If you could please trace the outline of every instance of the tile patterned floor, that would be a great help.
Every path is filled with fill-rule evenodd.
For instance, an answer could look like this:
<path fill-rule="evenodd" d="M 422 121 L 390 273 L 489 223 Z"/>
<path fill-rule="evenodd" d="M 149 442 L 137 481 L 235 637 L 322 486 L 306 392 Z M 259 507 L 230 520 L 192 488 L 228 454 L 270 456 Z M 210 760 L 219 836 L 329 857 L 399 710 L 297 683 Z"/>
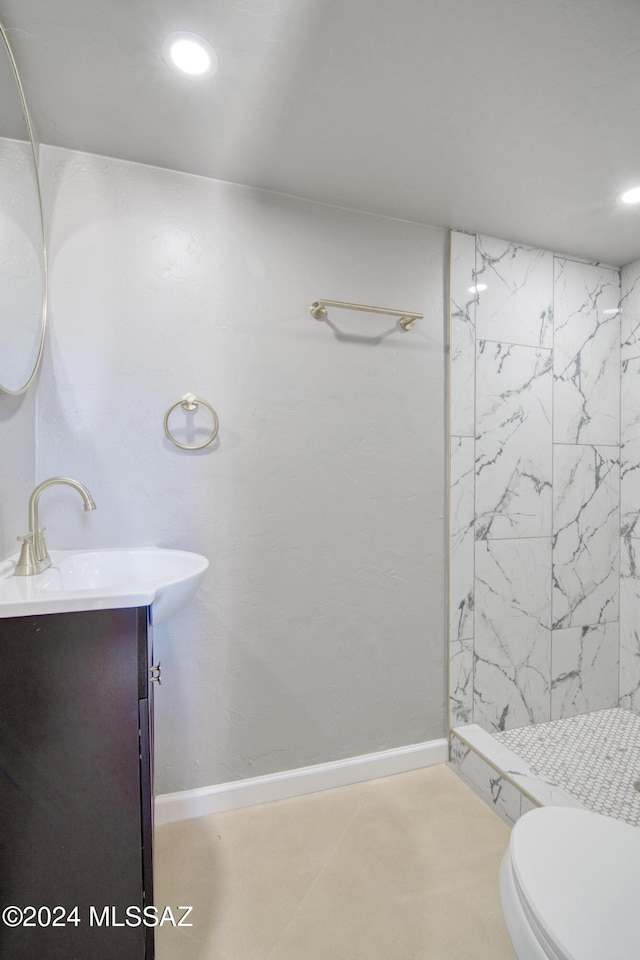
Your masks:
<path fill-rule="evenodd" d="M 592 810 L 640 826 L 640 793 L 633 785 L 640 780 L 640 716 L 626 709 L 611 708 L 592 713 L 510 730 L 494 735 L 496 739 L 526 760 L 534 772 L 553 781 Z"/>
<path fill-rule="evenodd" d="M 498 867 L 509 842 L 509 828 L 444 764 L 352 786 L 158 827 L 155 836 L 155 901 L 157 905 L 193 905 L 192 928 L 158 928 L 156 960 L 459 960 L 516 960 L 502 918 L 498 887 Z"/>

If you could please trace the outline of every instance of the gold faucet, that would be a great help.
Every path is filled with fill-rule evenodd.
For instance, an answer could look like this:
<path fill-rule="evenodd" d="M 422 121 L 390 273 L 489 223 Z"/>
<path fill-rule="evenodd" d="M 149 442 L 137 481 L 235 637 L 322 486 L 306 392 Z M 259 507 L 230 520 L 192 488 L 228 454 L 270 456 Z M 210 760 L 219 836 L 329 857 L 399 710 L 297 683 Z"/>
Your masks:
<path fill-rule="evenodd" d="M 13 575 L 22 576 L 30 576 L 39 574 L 51 565 L 51 560 L 48 554 L 44 539 L 44 528 L 39 528 L 38 505 L 40 495 L 46 488 L 58 484 L 63 484 L 71 486 L 79 492 L 83 498 L 85 511 L 95 510 L 96 506 L 88 489 L 80 482 L 70 478 L 62 477 L 54 477 L 46 480 L 37 485 L 30 496 L 28 508 L 29 516 L 29 532 L 23 536 L 16 537 L 22 544 L 21 553 Z"/>

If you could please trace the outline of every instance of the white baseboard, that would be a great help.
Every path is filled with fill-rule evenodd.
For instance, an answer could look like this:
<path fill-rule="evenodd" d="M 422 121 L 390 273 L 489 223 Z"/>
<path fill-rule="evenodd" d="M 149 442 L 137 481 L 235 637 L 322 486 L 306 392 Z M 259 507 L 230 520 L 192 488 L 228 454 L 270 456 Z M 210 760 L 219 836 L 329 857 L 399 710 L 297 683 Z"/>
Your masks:
<path fill-rule="evenodd" d="M 447 762 L 448 758 L 448 744 L 445 738 L 361 756 L 228 783 L 157 796 L 155 800 L 154 823 L 158 825 L 241 808 L 257 804 L 295 797 Z"/>

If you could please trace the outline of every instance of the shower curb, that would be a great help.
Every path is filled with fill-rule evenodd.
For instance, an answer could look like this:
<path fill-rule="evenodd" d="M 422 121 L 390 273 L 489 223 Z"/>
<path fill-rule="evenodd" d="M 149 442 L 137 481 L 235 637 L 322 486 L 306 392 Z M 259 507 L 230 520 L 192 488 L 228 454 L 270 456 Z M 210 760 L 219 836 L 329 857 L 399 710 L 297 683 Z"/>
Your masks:
<path fill-rule="evenodd" d="M 556 783 L 533 772 L 524 760 L 475 723 L 454 728 L 451 733 L 450 764 L 452 770 L 511 827 L 525 812 L 539 806 L 563 806 L 586 809 L 585 805 L 568 793 Z"/>

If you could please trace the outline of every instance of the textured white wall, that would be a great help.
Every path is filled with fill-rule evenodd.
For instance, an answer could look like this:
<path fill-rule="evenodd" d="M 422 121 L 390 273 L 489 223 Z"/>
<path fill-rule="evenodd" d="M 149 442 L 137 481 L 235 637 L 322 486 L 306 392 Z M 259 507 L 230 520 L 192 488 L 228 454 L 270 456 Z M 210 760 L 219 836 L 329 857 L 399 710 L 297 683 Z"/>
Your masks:
<path fill-rule="evenodd" d="M 21 389 L 28 378 L 38 351 L 41 313 L 40 224 L 30 151 L 27 144 L 0 138 L 3 190 L 3 209 L 0 213 L 0 383 L 10 390 Z M 0 391 L 0 560 L 20 549 L 15 537 L 28 530 L 27 506 L 35 475 L 35 384 L 26 394 L 18 397 Z"/>
<path fill-rule="evenodd" d="M 35 393 L 36 387 L 32 386 L 26 394 L 16 397 L 0 392 L 0 560 L 20 550 L 15 538 L 28 530 L 28 499 L 34 485 L 35 469 Z"/>
<path fill-rule="evenodd" d="M 444 535 L 444 463 L 443 230 L 339 209 L 221 182 L 45 147 L 43 170 L 50 222 L 52 323 L 39 394 L 37 478 L 68 473 L 89 485 L 99 510 L 86 515 L 72 489 L 49 490 L 41 507 L 50 547 L 155 544 L 202 551 L 212 563 L 203 586 L 191 606 L 156 630 L 157 657 L 163 661 L 163 684 L 156 697 L 156 789 L 163 792 L 238 779 L 441 737 L 445 728 Z M 163 436 L 162 421 L 166 408 L 189 390 L 211 402 L 220 416 L 220 442 L 198 454 L 178 451 Z M 332 327 L 309 317 L 308 304 L 318 297 L 359 301 L 425 312 L 413 333 L 398 332 L 390 318 L 336 312 Z"/>

